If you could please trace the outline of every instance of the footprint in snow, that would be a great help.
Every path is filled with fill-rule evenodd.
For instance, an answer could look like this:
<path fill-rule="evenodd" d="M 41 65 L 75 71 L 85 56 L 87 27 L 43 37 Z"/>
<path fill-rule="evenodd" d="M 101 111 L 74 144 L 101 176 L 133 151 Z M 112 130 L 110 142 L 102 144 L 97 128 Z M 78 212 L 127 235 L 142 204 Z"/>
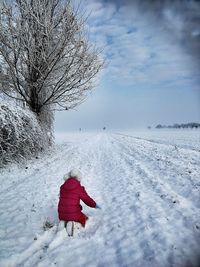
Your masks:
<path fill-rule="evenodd" d="M 102 223 L 102 218 L 100 217 L 96 218 L 98 217 L 93 218 L 95 217 L 90 217 L 88 221 L 87 222 L 85 229 L 81 230 L 82 231 L 78 233 L 78 237 L 85 238 L 90 238 L 94 236 L 94 234 L 95 234 Z"/>
<path fill-rule="evenodd" d="M 49 251 L 50 250 L 57 248 L 60 245 L 67 239 L 69 238 L 67 234 L 66 230 L 65 228 L 57 232 L 54 238 L 51 242 L 48 247 Z"/>

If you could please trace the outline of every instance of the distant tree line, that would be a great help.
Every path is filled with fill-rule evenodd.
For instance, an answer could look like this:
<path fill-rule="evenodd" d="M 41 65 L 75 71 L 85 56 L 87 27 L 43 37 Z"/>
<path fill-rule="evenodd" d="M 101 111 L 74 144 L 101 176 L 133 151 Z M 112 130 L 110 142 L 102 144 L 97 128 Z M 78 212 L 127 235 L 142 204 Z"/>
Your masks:
<path fill-rule="evenodd" d="M 158 129 L 168 128 L 171 129 L 179 129 L 192 128 L 190 129 L 197 128 L 195 129 L 200 128 L 200 123 L 190 122 L 192 123 L 187 123 L 177 124 L 177 123 L 173 125 L 168 125 L 168 126 L 159 124 L 154 128 Z"/>

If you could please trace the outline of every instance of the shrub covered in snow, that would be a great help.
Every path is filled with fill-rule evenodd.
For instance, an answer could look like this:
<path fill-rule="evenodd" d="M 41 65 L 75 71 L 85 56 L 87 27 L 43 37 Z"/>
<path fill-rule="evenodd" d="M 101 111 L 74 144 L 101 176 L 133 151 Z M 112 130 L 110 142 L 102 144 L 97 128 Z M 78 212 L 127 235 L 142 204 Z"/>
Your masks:
<path fill-rule="evenodd" d="M 21 159 L 30 158 L 36 155 L 47 147 L 51 141 L 51 139 L 48 135 L 40 126 L 35 116 L 32 112 L 28 110 L 24 110 L 20 107 L 7 102 L 2 102 L 0 105 L 0 167 L 4 166 L 10 162 L 17 161 L 18 163 Z"/>

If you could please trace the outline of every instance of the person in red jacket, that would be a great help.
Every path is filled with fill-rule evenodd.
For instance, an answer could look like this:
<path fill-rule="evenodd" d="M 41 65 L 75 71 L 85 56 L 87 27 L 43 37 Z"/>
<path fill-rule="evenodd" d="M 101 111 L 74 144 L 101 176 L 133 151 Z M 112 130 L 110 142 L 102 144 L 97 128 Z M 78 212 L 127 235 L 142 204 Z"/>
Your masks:
<path fill-rule="evenodd" d="M 88 218 L 82 211 L 82 207 L 80 204 L 80 200 L 81 200 L 88 206 L 92 208 L 100 208 L 96 203 L 87 193 L 84 187 L 80 184 L 81 178 L 81 173 L 77 170 L 73 169 L 75 170 L 71 170 L 68 174 L 64 175 L 64 180 L 65 180 L 64 184 L 60 187 L 60 197 L 58 205 L 58 210 L 59 220 L 62 221 L 66 221 L 65 226 L 69 226 L 68 222 L 78 222 L 84 227 L 85 227 L 85 223 Z"/>

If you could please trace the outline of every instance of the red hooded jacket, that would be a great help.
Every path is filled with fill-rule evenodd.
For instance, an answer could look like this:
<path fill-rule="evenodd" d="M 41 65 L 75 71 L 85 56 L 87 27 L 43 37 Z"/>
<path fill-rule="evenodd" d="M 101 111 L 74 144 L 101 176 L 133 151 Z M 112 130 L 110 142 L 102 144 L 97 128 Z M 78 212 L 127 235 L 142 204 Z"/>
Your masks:
<path fill-rule="evenodd" d="M 70 178 L 65 181 L 65 182 L 60 188 L 60 199 L 58 205 L 58 210 L 59 218 L 60 220 L 69 221 L 73 221 L 80 222 L 84 227 L 85 223 L 88 218 L 85 214 L 81 212 L 82 208 L 80 204 L 80 200 L 81 200 L 87 205 L 90 207 L 94 208 L 96 207 L 96 203 L 87 193 L 85 189 L 76 178 Z"/>

